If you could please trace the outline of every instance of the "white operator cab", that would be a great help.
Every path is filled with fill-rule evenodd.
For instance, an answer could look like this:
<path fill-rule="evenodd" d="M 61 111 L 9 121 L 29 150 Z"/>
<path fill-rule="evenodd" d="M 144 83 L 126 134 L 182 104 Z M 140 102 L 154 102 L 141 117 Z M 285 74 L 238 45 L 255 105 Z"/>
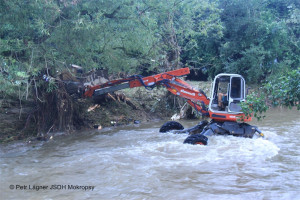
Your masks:
<path fill-rule="evenodd" d="M 220 74 L 215 77 L 213 84 L 212 82 L 212 86 L 211 95 L 210 101 L 209 108 L 212 112 L 227 113 L 242 113 L 241 110 L 240 103 L 244 101 L 245 101 L 245 82 L 244 78 L 240 75 L 236 74 Z"/>

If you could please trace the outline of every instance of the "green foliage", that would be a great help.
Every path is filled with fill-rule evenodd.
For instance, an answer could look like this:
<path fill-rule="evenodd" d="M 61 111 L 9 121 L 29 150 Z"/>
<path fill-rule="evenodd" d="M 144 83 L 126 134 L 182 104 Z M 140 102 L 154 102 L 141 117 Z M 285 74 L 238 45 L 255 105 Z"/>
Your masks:
<path fill-rule="evenodd" d="M 247 96 L 246 101 L 241 103 L 241 107 L 243 112 L 244 112 L 246 117 L 249 117 L 253 115 L 259 120 L 265 117 L 264 114 L 268 109 L 266 102 L 269 101 L 274 106 L 285 106 L 291 108 L 295 106 L 300 110 L 300 67 L 296 70 L 288 71 L 279 75 L 273 76 L 267 79 L 267 81 L 261 89 L 263 90 L 259 93 L 255 92 Z"/>
<path fill-rule="evenodd" d="M 179 28 L 179 43 L 182 49 L 181 54 L 181 58 L 183 63 L 188 66 L 198 69 L 208 70 L 208 69 L 217 67 L 220 63 L 218 56 L 221 43 L 221 38 L 223 37 L 223 33 L 224 27 L 220 17 L 222 11 L 221 10 L 216 3 L 212 3 L 208 1 L 191 1 L 185 4 L 184 8 L 185 16 L 181 18 L 181 25 Z"/>
<path fill-rule="evenodd" d="M 0 0 L 0 82 L 2 86 L 0 90 L 2 96 L 8 94 L 18 96 L 20 92 L 27 92 L 33 81 L 35 87 L 45 74 L 55 77 L 70 64 L 75 64 L 83 67 L 85 72 L 95 68 L 101 68 L 106 69 L 111 73 L 121 72 L 125 74 L 131 74 L 149 71 L 163 71 L 186 66 L 205 70 L 212 79 L 216 74 L 224 72 L 241 74 L 251 83 L 261 83 L 268 77 L 279 77 L 282 71 L 296 70 L 300 65 L 300 2 L 295 0 L 272 0 L 268 1 L 252 0 L 171 0 L 167 1 L 155 0 L 82 0 L 78 1 L 70 0 L 37 0 L 33 1 L 5 0 Z M 274 78 L 272 85 L 267 87 L 276 100 L 285 92 L 289 97 L 281 98 L 278 104 L 292 106 L 297 103 L 298 94 L 296 89 L 291 89 L 285 86 L 280 94 L 274 91 L 281 91 L 278 86 L 274 88 L 276 84 L 284 83 L 294 85 L 286 78 Z M 55 90 L 55 83 L 50 83 L 48 90 Z"/>
<path fill-rule="evenodd" d="M 0 86 L 1 84 L 0 91 L 0 96 L 5 97 L 6 95 L 14 97 L 19 96 L 19 91 L 22 90 L 22 91 L 26 88 L 27 80 L 29 76 L 26 71 L 23 70 L 27 68 L 23 64 L 19 62 L 14 59 L 4 59 L 0 57 Z"/>
<path fill-rule="evenodd" d="M 255 92 L 250 94 L 249 94 L 246 99 L 246 101 L 241 103 L 241 107 L 244 114 L 245 114 L 246 118 L 251 117 L 253 114 L 258 121 L 265 117 L 264 113 L 268 110 L 268 106 L 266 104 L 266 98 L 264 94 L 262 93 L 259 94 Z"/>
<path fill-rule="evenodd" d="M 151 59 L 155 61 L 158 54 L 158 41 L 155 35 L 154 29 L 151 27 L 156 25 L 147 15 L 140 16 L 136 10 L 137 3 L 128 0 L 120 1 L 115 1 L 88 0 L 79 2 L 65 9 L 65 14 L 70 19 L 61 21 L 61 26 L 53 31 L 53 37 L 49 38 L 45 44 L 48 47 L 52 48 L 56 60 L 61 60 L 65 63 L 69 64 L 74 63 L 83 67 L 87 70 L 98 68 L 102 68 L 107 69 L 111 72 L 123 72 L 136 73 L 141 65 L 152 65 Z"/>
<path fill-rule="evenodd" d="M 297 106 L 297 109 L 300 110 L 300 68 L 296 69 L 298 70 L 287 71 L 287 72 L 277 76 L 269 78 L 264 86 L 267 91 L 270 100 L 274 106 L 285 106 L 290 107 Z"/>
<path fill-rule="evenodd" d="M 56 90 L 57 88 L 58 90 L 58 87 L 56 83 L 52 80 L 51 79 L 48 83 L 48 86 L 46 91 L 49 93 L 50 93 Z"/>
<path fill-rule="evenodd" d="M 298 18 L 294 16 L 300 5 L 293 2 L 286 2 L 280 0 L 268 1 L 251 0 L 247 1 L 240 0 L 236 1 L 230 0 L 223 0 L 219 2 L 223 10 L 221 17 L 225 27 L 223 41 L 220 50 L 222 64 L 218 69 L 217 73 L 221 72 L 238 73 L 243 75 L 246 79 L 252 83 L 259 83 L 271 74 L 277 73 L 278 65 L 285 63 L 289 63 L 289 67 L 296 68 L 300 63 L 299 35 L 295 34 L 299 29 Z"/>

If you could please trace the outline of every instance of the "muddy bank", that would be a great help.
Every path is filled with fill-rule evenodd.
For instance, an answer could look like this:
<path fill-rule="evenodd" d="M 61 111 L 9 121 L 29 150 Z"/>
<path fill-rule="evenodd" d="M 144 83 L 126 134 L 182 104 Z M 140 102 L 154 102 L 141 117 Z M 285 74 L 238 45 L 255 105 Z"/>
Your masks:
<path fill-rule="evenodd" d="M 1 99 L 0 104 L 1 102 L 0 111 L 0 142 L 8 142 L 10 141 L 24 139 L 25 137 L 29 137 L 33 135 L 37 131 L 35 123 L 26 123 L 28 118 L 30 118 L 31 114 L 32 114 L 35 107 L 34 102 L 29 100 L 29 101 L 24 102 L 20 103 L 18 100 L 12 99 Z"/>
<path fill-rule="evenodd" d="M 96 98 L 84 99 L 73 98 L 72 101 L 76 110 L 75 115 L 76 120 L 73 121 L 73 129 L 64 132 L 71 135 L 74 130 L 95 129 L 100 129 L 106 127 L 127 125 L 130 124 L 141 123 L 158 119 L 170 119 L 175 113 L 179 114 L 181 109 L 184 107 L 184 114 L 183 118 L 187 118 L 196 117 L 190 106 L 184 106 L 185 100 L 170 94 L 165 88 L 161 87 L 150 91 L 143 88 L 126 89 L 121 91 Z M 18 140 L 46 140 L 50 138 L 54 131 L 58 131 L 58 127 L 52 125 L 47 129 L 43 131 L 38 131 L 37 117 L 35 114 L 37 107 L 36 103 L 32 98 L 21 102 L 17 99 L 12 99 L 6 98 L 1 100 L 0 113 L 0 143 Z M 208 95 L 210 82 L 188 82 L 194 86 L 203 89 Z M 51 110 L 49 110 L 45 115 L 52 115 Z"/>

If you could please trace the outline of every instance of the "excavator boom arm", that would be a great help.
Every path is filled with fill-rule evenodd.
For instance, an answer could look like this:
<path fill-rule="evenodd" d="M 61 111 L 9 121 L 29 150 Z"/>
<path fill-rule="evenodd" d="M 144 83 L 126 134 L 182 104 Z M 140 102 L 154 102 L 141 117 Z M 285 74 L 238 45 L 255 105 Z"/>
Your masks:
<path fill-rule="evenodd" d="M 89 97 L 100 95 L 101 92 L 95 93 L 95 91 L 100 90 L 104 88 L 109 88 L 113 86 L 120 85 L 125 83 L 129 83 L 125 85 L 124 85 L 119 89 L 116 87 L 115 91 L 126 88 L 126 86 L 129 88 L 139 87 L 143 86 L 147 87 L 151 87 L 159 82 L 166 80 L 169 80 L 175 77 L 182 76 L 190 73 L 189 68 L 183 68 L 181 69 L 175 70 L 155 75 L 146 77 L 141 77 L 143 76 L 137 75 L 131 76 L 127 78 L 109 81 L 103 84 L 92 86 L 87 86 L 87 87 L 84 94 L 85 97 Z"/>
<path fill-rule="evenodd" d="M 144 86 L 147 89 L 151 89 L 157 85 L 162 85 L 166 87 L 171 93 L 175 95 L 180 96 L 188 100 L 188 103 L 198 111 L 205 115 L 208 115 L 208 111 L 204 106 L 209 104 L 209 100 L 205 94 L 202 90 L 198 90 L 189 85 L 188 83 L 178 78 L 178 77 L 186 75 L 190 73 L 189 68 L 183 68 L 181 69 L 175 70 L 155 75 L 146 77 L 141 77 L 143 76 L 136 75 L 123 79 L 109 81 L 106 83 L 94 86 L 87 86 L 84 93 L 84 96 L 87 97 L 97 96 L 108 93 L 127 88 L 131 88 Z"/>

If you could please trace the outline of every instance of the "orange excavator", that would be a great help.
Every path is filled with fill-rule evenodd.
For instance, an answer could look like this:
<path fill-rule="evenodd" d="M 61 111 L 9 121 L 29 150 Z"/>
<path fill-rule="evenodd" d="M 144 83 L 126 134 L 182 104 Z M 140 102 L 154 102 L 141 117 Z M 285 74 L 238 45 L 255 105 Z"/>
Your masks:
<path fill-rule="evenodd" d="M 146 77 L 136 75 L 123 79 L 109 81 L 103 84 L 85 87 L 83 97 L 89 97 L 98 96 L 126 88 L 143 87 L 150 90 L 159 85 L 163 86 L 173 94 L 181 97 L 187 99 L 187 102 L 199 113 L 210 118 L 210 123 L 206 120 L 202 121 L 197 125 L 191 128 L 186 129 L 179 123 L 175 121 L 171 121 L 167 122 L 160 128 L 160 132 L 189 133 L 189 135 L 183 143 L 208 145 L 208 136 L 216 134 L 252 138 L 256 134 L 263 136 L 262 132 L 255 126 L 250 125 L 246 123 L 252 120 L 251 116 L 247 118 L 241 109 L 240 103 L 245 101 L 246 95 L 244 78 L 240 75 L 236 74 L 219 74 L 214 79 L 211 90 L 210 98 L 200 89 L 196 89 L 180 78 L 190 73 L 189 67 L 180 69 Z"/>

